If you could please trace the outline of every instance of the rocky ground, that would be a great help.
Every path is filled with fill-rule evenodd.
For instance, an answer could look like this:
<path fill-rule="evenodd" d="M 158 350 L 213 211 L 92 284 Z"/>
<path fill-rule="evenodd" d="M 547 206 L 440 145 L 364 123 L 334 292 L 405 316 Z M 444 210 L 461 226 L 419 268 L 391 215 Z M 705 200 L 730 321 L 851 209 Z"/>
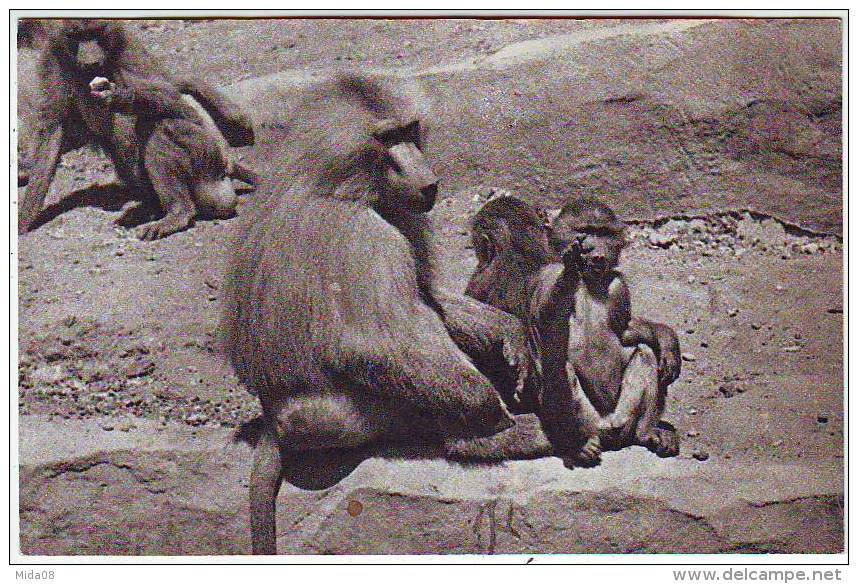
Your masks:
<path fill-rule="evenodd" d="M 787 231 L 781 223 L 744 212 L 696 219 L 672 219 L 660 224 L 631 225 L 623 269 L 630 275 L 635 311 L 670 324 L 678 331 L 683 347 L 684 372 L 671 390 L 668 411 L 686 437 L 683 455 L 741 457 L 755 459 L 842 458 L 842 244 L 839 239 Z M 257 402 L 245 393 L 216 353 L 219 291 L 230 221 L 201 222 L 192 230 L 156 243 L 143 243 L 110 222 L 118 213 L 84 206 L 65 213 L 22 240 L 19 249 L 19 413 L 48 414 L 64 418 L 126 416 L 127 422 L 105 424 L 105 431 L 121 431 L 133 425 L 136 418 L 233 427 L 257 414 Z M 454 194 L 440 202 L 433 214 L 442 241 L 443 279 L 461 289 L 475 263 L 469 244 L 467 221 L 487 199 L 504 191 L 482 187 Z"/>
<path fill-rule="evenodd" d="M 174 432 L 177 424 L 203 436 L 219 427 L 232 428 L 258 414 L 258 403 L 241 388 L 216 352 L 220 288 L 232 221 L 200 221 L 194 229 L 156 242 L 139 242 L 130 232 L 112 225 L 125 199 L 108 163 L 98 152 L 82 151 L 65 157 L 48 199 L 48 222 L 18 241 L 18 332 L 19 412 L 22 421 L 48 419 L 59 427 L 81 419 L 97 425 L 87 440 L 111 442 L 119 434 Z M 666 414 L 683 435 L 682 465 L 732 465 L 805 464 L 839 473 L 843 463 L 843 244 L 839 236 L 812 233 L 750 210 L 726 209 L 697 217 L 671 217 L 630 223 L 630 242 L 622 266 L 631 283 L 634 311 L 675 327 L 682 343 L 683 372 L 670 391 Z M 344 63 L 389 67 L 424 68 L 492 54 L 509 43 L 615 25 L 612 21 L 514 21 L 437 20 L 417 26 L 408 21 L 339 22 L 335 29 L 325 21 L 172 21 L 135 22 L 132 26 L 151 43 L 156 56 L 178 71 L 206 72 L 223 84 L 292 68 L 329 68 Z M 469 244 L 467 222 L 485 201 L 511 185 L 490 182 L 446 190 L 432 214 L 441 247 L 442 277 L 447 284 L 462 289 L 475 263 Z M 533 201 L 537 194 L 522 190 L 512 193 Z"/>

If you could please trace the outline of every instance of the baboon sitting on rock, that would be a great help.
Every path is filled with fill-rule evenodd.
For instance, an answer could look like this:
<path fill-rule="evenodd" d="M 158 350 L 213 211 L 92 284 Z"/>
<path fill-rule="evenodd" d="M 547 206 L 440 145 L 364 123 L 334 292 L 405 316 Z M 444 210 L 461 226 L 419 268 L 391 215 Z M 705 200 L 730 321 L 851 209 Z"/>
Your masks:
<path fill-rule="evenodd" d="M 259 397 L 264 413 L 249 487 L 253 553 L 275 553 L 275 499 L 288 467 L 306 462 L 313 452 L 358 449 L 370 443 L 437 443 L 496 434 L 514 423 L 491 381 L 473 364 L 500 363 L 506 354 L 515 365 L 528 359 L 524 332 L 520 320 L 497 309 L 435 287 L 430 225 L 424 214 L 433 207 L 439 183 L 424 155 L 423 107 L 416 92 L 392 79 L 343 74 L 308 91 L 288 119 L 272 128 L 274 136 L 262 135 L 256 154 L 280 169 L 265 181 L 240 224 L 226 281 L 223 323 L 225 351 L 240 380 Z M 583 444 L 571 422 L 563 442 L 572 451 Z"/>
<path fill-rule="evenodd" d="M 23 157 L 29 160 L 30 176 L 19 208 L 19 233 L 25 233 L 35 226 L 62 153 L 87 144 L 97 145 L 109 155 L 121 181 L 148 205 L 160 207 L 166 217 L 142 227 L 139 235 L 146 240 L 164 237 L 189 226 L 199 211 L 225 217 L 234 213 L 235 201 L 226 196 L 228 174 L 245 180 L 253 175 L 231 162 L 220 134 L 233 146 L 253 144 L 253 130 L 247 117 L 224 96 L 200 80 L 179 80 L 166 73 L 130 33 L 117 21 L 85 19 L 41 22 L 33 34 L 42 38 L 39 62 L 40 102 L 36 111 L 25 120 L 31 127 L 32 151 Z M 130 132 L 118 122 L 117 110 L 133 116 L 134 128 Z M 178 106 L 183 93 L 197 100 L 204 114 L 192 107 Z M 116 88 L 135 99 L 110 100 Z"/>
<path fill-rule="evenodd" d="M 593 198 L 579 198 L 568 203 L 549 226 L 544 215 L 515 197 L 502 197 L 488 202 L 478 213 L 473 222 L 473 243 L 479 263 L 465 292 L 474 298 L 524 318 L 535 311 L 532 292 L 534 283 L 545 280 L 546 266 L 555 265 L 562 256 L 568 268 L 580 273 L 580 284 L 566 290 L 573 305 L 568 348 L 569 373 L 580 385 L 581 424 L 586 428 L 599 427 L 600 447 L 619 448 L 634 444 L 645 446 L 660 456 L 675 456 L 679 450 L 678 436 L 672 426 L 661 420 L 668 386 L 678 377 L 681 365 L 679 345 L 675 332 L 668 326 L 631 316 L 630 294 L 622 274 L 616 268 L 624 245 L 624 226 L 607 205 Z M 533 390 L 527 391 L 521 396 L 522 410 L 534 409 Z"/>

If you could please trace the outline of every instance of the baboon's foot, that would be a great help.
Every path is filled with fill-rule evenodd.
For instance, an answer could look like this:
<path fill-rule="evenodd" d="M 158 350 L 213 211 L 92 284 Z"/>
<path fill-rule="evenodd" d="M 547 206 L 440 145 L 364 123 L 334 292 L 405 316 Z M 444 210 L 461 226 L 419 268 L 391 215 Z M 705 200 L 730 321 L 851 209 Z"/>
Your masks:
<path fill-rule="evenodd" d="M 668 423 L 662 421 L 646 436 L 639 440 L 640 444 L 658 456 L 664 458 L 677 456 L 680 451 L 680 442 L 678 434 L 675 428 Z"/>
<path fill-rule="evenodd" d="M 601 461 L 602 448 L 600 439 L 597 435 L 589 438 L 582 448 L 576 454 L 572 455 L 563 456 L 564 465 L 569 468 L 580 467 L 593 467 L 598 465 Z"/>
<path fill-rule="evenodd" d="M 190 213 L 172 213 L 159 220 L 147 224 L 140 227 L 137 233 L 139 239 L 146 241 L 150 241 L 160 239 L 181 231 L 188 229 L 193 223 L 193 215 Z"/>
<path fill-rule="evenodd" d="M 121 214 L 114 222 L 117 226 L 127 228 L 135 227 L 147 222 L 152 221 L 160 214 L 160 209 L 148 204 L 138 203 L 129 206 L 123 210 Z"/>

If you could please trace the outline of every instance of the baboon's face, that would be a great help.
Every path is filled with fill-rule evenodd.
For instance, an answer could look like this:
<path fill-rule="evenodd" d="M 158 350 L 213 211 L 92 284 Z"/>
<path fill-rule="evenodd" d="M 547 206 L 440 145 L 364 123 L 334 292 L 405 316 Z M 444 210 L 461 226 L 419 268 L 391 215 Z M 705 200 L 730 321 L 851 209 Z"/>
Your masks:
<path fill-rule="evenodd" d="M 574 245 L 580 256 L 580 264 L 585 275 L 599 277 L 606 274 L 618 265 L 621 253 L 626 244 L 623 232 L 610 227 L 597 225 L 588 225 L 575 229 L 571 229 L 563 233 L 557 234 L 555 246 L 559 244 L 561 254 Z"/>
<path fill-rule="evenodd" d="M 75 68 L 86 75 L 94 75 L 105 72 L 109 57 L 118 47 L 119 37 L 118 25 L 109 21 L 88 19 L 66 20 L 63 24 L 58 47 L 67 61 L 73 64 Z"/>
<path fill-rule="evenodd" d="M 383 205 L 419 213 L 427 212 L 433 208 L 438 190 L 438 179 L 432 170 L 421 149 L 420 129 L 418 120 L 405 125 L 393 120 L 381 120 L 373 130 L 373 137 L 379 145 L 383 168 L 382 203 Z"/>

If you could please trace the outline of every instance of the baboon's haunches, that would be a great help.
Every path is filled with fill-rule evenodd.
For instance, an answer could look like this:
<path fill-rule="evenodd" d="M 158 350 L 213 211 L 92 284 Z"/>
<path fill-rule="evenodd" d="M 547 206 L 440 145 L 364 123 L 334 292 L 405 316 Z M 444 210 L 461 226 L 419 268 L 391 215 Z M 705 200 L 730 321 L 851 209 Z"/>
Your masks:
<path fill-rule="evenodd" d="M 253 131 L 245 115 L 221 94 L 200 80 L 177 80 L 168 75 L 134 38 L 116 21 L 82 19 L 45 22 L 38 28 L 41 48 L 39 63 L 40 94 L 37 109 L 27 120 L 32 145 L 25 145 L 22 157 L 30 168 L 29 181 L 19 208 L 19 233 L 26 233 L 36 222 L 62 154 L 87 143 L 98 145 L 110 156 L 120 179 L 146 202 L 160 205 L 167 214 L 166 218 L 143 229 L 144 238 L 162 237 L 185 227 L 190 221 L 177 221 L 178 207 L 189 207 L 185 199 L 207 202 L 208 184 L 215 184 L 232 170 L 224 149 L 207 129 L 205 120 L 190 107 L 180 113 L 168 107 L 128 107 L 122 110 L 133 115 L 136 127 L 132 133 L 118 123 L 114 108 L 89 86 L 95 77 L 104 78 L 126 90 L 133 89 L 138 97 L 149 92 L 149 97 L 167 98 L 164 103 L 174 103 L 182 93 L 189 94 L 204 107 L 230 144 L 243 145 L 253 143 Z M 199 165 L 198 160 L 216 160 L 218 164 Z M 152 87 L 162 87 L 169 91 L 153 93 Z"/>
<path fill-rule="evenodd" d="M 225 286 L 224 329 L 225 350 L 241 381 L 261 398 L 265 430 L 257 445 L 251 483 L 251 524 L 254 553 L 275 553 L 274 504 L 285 468 L 294 452 L 360 446 L 373 441 L 429 440 L 490 435 L 511 425 L 510 418 L 492 384 L 468 359 L 511 347 L 520 357 L 524 352 L 521 324 L 513 317 L 469 299 L 434 288 L 429 222 L 422 214 L 433 207 L 438 183 L 423 153 L 422 112 L 416 93 L 389 79 L 342 75 L 309 91 L 285 122 L 276 124 L 255 151 L 277 169 L 266 180 L 241 221 Z"/>

